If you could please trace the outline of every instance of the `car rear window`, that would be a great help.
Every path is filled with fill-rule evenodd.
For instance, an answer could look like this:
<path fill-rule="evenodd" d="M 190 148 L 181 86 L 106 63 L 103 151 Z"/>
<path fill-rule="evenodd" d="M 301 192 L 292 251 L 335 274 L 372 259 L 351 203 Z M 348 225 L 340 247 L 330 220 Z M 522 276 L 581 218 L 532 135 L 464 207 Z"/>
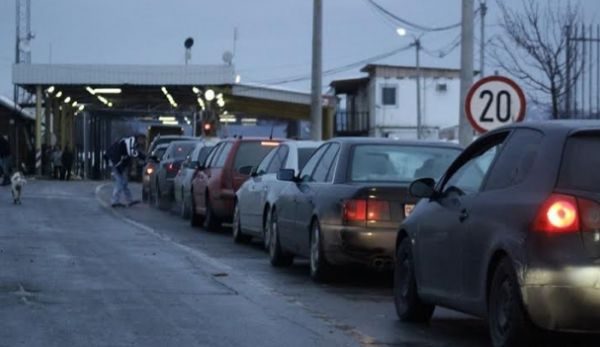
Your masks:
<path fill-rule="evenodd" d="M 215 146 L 205 146 L 201 148 L 195 161 L 198 163 L 204 163 L 206 160 L 210 152 L 214 147 Z"/>
<path fill-rule="evenodd" d="M 155 158 L 161 159 L 166 151 L 167 147 L 159 147 L 154 150 L 153 155 L 157 157 Z"/>
<path fill-rule="evenodd" d="M 417 146 L 395 145 L 358 145 L 353 148 L 350 176 L 350 180 L 356 182 L 410 182 L 416 179 L 426 177 L 437 179 L 441 177 L 447 168 L 460 153 L 459 149 L 452 148 Z"/>
<path fill-rule="evenodd" d="M 318 148 L 314 147 L 316 148 L 299 148 L 298 151 L 298 166 L 299 170 L 302 170 L 308 160 L 311 156 L 316 150 Z"/>
<path fill-rule="evenodd" d="M 600 192 L 600 154 L 600 132 L 593 134 L 589 134 L 572 137 L 567 140 L 564 152 L 558 183 L 558 188 L 596 192 Z"/>
<path fill-rule="evenodd" d="M 185 159 L 188 155 L 194 148 L 196 144 L 192 142 L 188 143 L 183 143 L 175 144 L 171 145 L 169 155 L 173 158 L 178 159 L 176 160 L 181 160 Z"/>
<path fill-rule="evenodd" d="M 264 157 L 278 144 L 274 142 L 258 142 L 242 142 L 237 152 L 234 162 L 234 168 L 237 172 L 241 168 L 247 166 L 258 166 Z"/>

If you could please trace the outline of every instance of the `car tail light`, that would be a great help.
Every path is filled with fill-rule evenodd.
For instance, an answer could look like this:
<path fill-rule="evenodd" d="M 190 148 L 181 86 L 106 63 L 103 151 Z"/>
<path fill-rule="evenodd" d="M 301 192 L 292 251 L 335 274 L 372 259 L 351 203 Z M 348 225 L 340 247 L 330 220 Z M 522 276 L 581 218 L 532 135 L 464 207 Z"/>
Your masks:
<path fill-rule="evenodd" d="M 578 203 L 581 227 L 583 231 L 596 231 L 600 229 L 600 204 L 590 200 L 578 198 Z"/>
<path fill-rule="evenodd" d="M 552 194 L 542 205 L 539 211 L 534 224 L 534 229 L 537 231 L 556 233 L 575 232 L 580 229 L 580 214 L 576 198 L 572 196 L 559 194 Z"/>
<path fill-rule="evenodd" d="M 169 172 L 174 172 L 178 170 L 178 166 L 173 163 L 169 163 L 171 164 L 168 164 L 167 169 Z"/>
<path fill-rule="evenodd" d="M 365 221 L 367 214 L 367 205 L 366 200 L 350 200 L 345 203 L 344 208 L 344 219 L 347 221 Z"/>
<path fill-rule="evenodd" d="M 367 222 L 386 221 L 391 219 L 390 206 L 388 201 L 371 199 L 367 200 L 360 200 L 349 200 L 345 202 L 343 215 L 345 222 Z"/>

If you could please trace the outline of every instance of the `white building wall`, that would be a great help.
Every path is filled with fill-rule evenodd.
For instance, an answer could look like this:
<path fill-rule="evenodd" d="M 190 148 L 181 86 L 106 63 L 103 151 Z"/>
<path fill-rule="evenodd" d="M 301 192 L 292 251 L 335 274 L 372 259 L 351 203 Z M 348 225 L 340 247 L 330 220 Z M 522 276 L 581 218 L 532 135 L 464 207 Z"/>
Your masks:
<path fill-rule="evenodd" d="M 412 78 L 384 78 L 378 77 L 372 80 L 372 108 L 374 115 L 372 125 L 375 129 L 374 133 L 379 136 L 389 135 L 395 137 L 407 139 L 416 138 L 417 115 L 416 102 L 416 80 Z M 424 129 L 431 129 L 423 132 L 424 138 L 437 138 L 437 129 L 449 127 L 458 124 L 459 93 L 460 83 L 459 78 L 423 78 L 421 82 L 422 91 L 421 95 L 422 109 L 422 124 Z M 396 87 L 396 105 L 382 105 L 382 88 L 387 86 Z M 437 84 L 446 84 L 446 91 L 437 91 Z"/>

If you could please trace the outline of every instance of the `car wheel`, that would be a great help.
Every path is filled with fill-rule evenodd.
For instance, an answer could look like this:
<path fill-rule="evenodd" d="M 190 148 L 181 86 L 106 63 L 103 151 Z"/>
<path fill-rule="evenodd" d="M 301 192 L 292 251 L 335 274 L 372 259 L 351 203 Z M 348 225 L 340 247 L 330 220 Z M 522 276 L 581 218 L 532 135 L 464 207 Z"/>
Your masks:
<path fill-rule="evenodd" d="M 180 215 L 183 219 L 186 219 L 190 217 L 190 210 L 189 206 L 186 201 L 183 189 L 182 187 L 181 193 L 181 197 L 179 207 L 180 205 L 180 209 L 179 213 Z"/>
<path fill-rule="evenodd" d="M 241 228 L 241 224 L 239 204 L 236 202 L 234 207 L 233 226 L 232 224 L 233 232 L 233 239 L 235 243 L 249 243 L 251 239 L 252 238 L 248 235 L 244 235 Z"/>
<path fill-rule="evenodd" d="M 279 239 L 278 223 L 276 211 L 273 211 L 271 215 L 271 223 L 270 227 L 271 231 L 271 235 L 269 248 L 269 252 L 270 262 L 272 266 L 277 267 L 281 267 L 288 266 L 292 265 L 293 261 L 293 256 L 283 252 Z"/>
<path fill-rule="evenodd" d="M 488 306 L 488 323 L 493 346 L 499 347 L 510 346 L 529 346 L 533 337 L 534 328 L 525 313 L 522 303 L 517 279 L 509 259 L 505 257 L 498 265 L 494 273 L 489 295 Z"/>
<path fill-rule="evenodd" d="M 202 226 L 204 221 L 203 220 L 201 215 L 197 214 L 193 192 L 192 190 L 191 198 L 191 202 L 190 221 L 190 225 L 193 227 L 198 227 Z"/>
<path fill-rule="evenodd" d="M 318 282 L 324 282 L 331 277 L 331 266 L 327 261 L 323 251 L 323 246 L 322 235 L 319 222 L 316 220 L 312 223 L 310 239 L 310 275 L 312 279 Z"/>
<path fill-rule="evenodd" d="M 426 322 L 430 320 L 434 312 L 435 306 L 422 302 L 418 295 L 417 285 L 415 277 L 414 264 L 411 247 L 410 239 L 406 236 L 401 242 L 396 251 L 396 263 L 394 269 L 394 299 L 396 311 L 400 320 L 407 322 Z"/>
<path fill-rule="evenodd" d="M 212 209 L 208 195 L 206 195 L 206 210 L 204 218 L 204 228 L 208 231 L 216 231 L 221 225 L 222 224 L 218 221 L 218 217 L 214 214 L 214 212 Z"/>
<path fill-rule="evenodd" d="M 158 184 L 157 183 L 155 190 L 154 206 L 158 209 L 162 209 L 162 199 L 160 189 Z"/>
<path fill-rule="evenodd" d="M 265 221 L 263 224 L 263 242 L 265 251 L 269 251 L 269 247 L 271 242 L 271 227 L 270 227 L 272 223 L 272 213 L 270 207 L 267 211 L 267 215 L 266 216 Z"/>

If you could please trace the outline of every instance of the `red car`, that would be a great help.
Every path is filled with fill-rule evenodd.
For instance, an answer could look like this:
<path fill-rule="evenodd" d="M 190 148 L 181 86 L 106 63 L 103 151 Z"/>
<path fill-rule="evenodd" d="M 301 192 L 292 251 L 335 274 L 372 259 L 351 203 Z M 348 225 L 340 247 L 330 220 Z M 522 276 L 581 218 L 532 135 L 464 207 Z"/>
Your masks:
<path fill-rule="evenodd" d="M 279 145 L 280 140 L 235 137 L 221 141 L 213 149 L 205 161 L 197 170 L 192 181 L 192 211 L 191 222 L 192 226 L 202 226 L 209 230 L 218 229 L 223 221 L 229 222 L 233 219 L 235 195 L 240 186 L 249 178 L 252 171 L 272 149 Z"/>

